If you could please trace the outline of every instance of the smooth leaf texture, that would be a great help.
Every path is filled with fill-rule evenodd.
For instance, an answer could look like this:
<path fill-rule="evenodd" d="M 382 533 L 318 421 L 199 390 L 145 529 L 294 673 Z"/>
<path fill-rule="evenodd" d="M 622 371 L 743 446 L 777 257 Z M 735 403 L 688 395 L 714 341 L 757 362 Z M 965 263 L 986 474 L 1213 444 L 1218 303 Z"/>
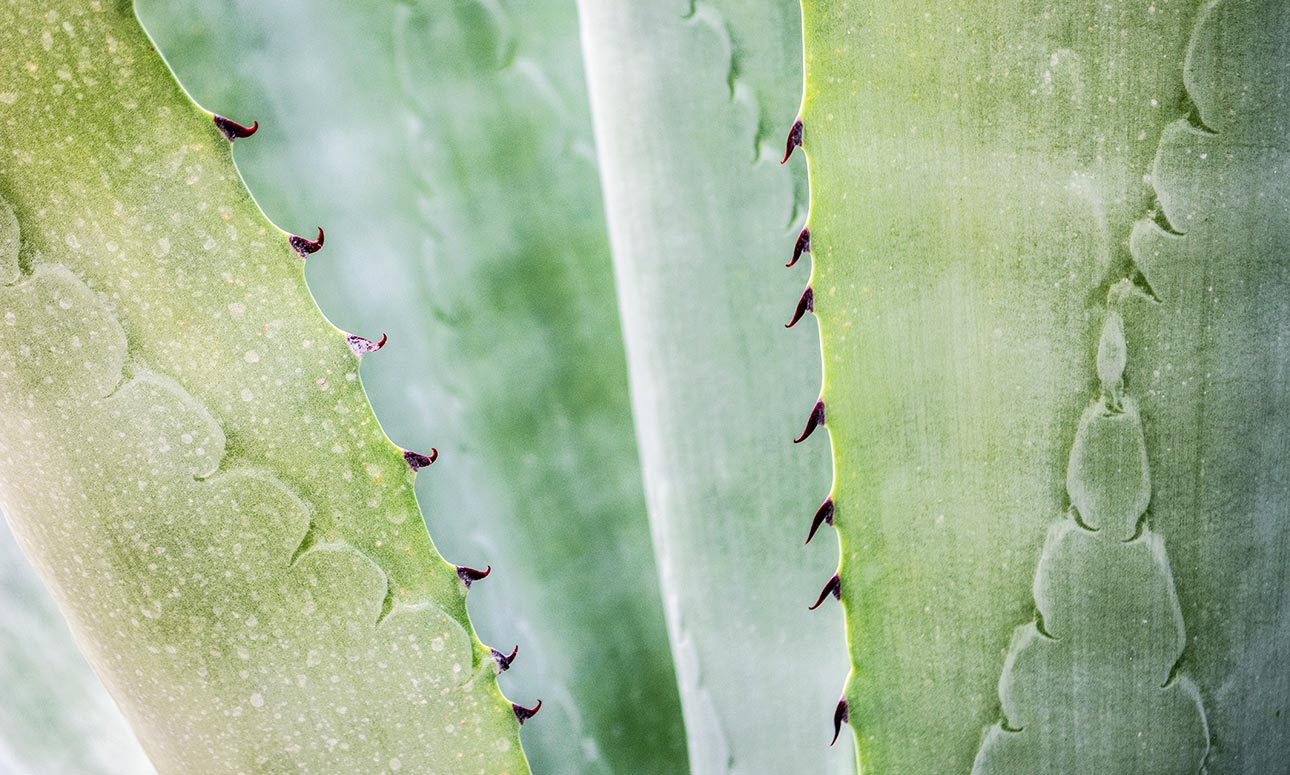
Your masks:
<path fill-rule="evenodd" d="M 823 340 L 827 415 L 836 453 L 836 519 L 843 545 L 842 586 L 854 672 L 846 693 L 865 773 L 966 772 L 1017 773 L 1060 771 L 1219 773 L 1274 771 L 1290 756 L 1283 663 L 1290 626 L 1290 520 L 1284 472 L 1286 277 L 1285 79 L 1287 12 L 1276 0 L 1146 3 L 852 3 L 807 0 L 804 146 L 811 164 L 813 287 Z"/>
<path fill-rule="evenodd" d="M 0 499 L 17 539 L 59 602 L 74 635 L 162 773 L 394 771 L 527 773 L 514 713 L 495 685 L 496 664 L 465 618 L 465 589 L 454 567 L 439 558 L 420 519 L 404 454 L 381 433 L 358 381 L 358 360 L 342 333 L 325 321 L 304 286 L 301 257 L 257 209 L 232 166 L 228 141 L 176 85 L 126 4 L 10 2 L 0 37 L 0 142 L 8 151 L 0 162 L 0 277 L 5 326 L 0 327 Z"/>
<path fill-rule="evenodd" d="M 376 2 L 179 2 L 142 2 L 141 16 L 183 81 L 203 105 L 262 125 L 255 137 L 235 145 L 240 169 L 272 218 L 302 231 L 324 224 L 328 246 L 307 263 L 310 282 L 324 309 L 344 328 L 390 341 L 364 364 L 364 383 L 387 433 L 404 444 L 433 443 L 442 456 L 417 488 L 434 536 L 447 557 L 494 571 L 472 591 L 471 614 L 486 642 L 507 654 L 518 642 L 519 656 L 502 680 L 512 697 L 544 700 L 541 716 L 525 727 L 525 748 L 536 771 L 554 773 L 684 773 L 685 737 L 667 643 L 627 397 L 626 368 L 577 41 L 576 10 L 571 0 Z"/>
<path fill-rule="evenodd" d="M 153 771 L 126 723 L 98 679 L 78 653 L 60 613 L 13 538 L 6 524 L 0 519 L 0 697 L 0 771 L 9 775 L 83 775 L 91 772 L 106 775 L 142 775 Z"/>
<path fill-rule="evenodd" d="M 844 745 L 828 748 L 830 716 L 846 675 L 837 609 L 805 610 L 835 566 L 827 537 L 802 547 L 811 514 L 827 493 L 828 456 L 819 438 L 797 448 L 791 443 L 817 395 L 820 363 L 810 330 L 783 330 L 805 272 L 783 270 L 800 223 L 793 177 L 778 162 L 779 127 L 789 124 L 800 87 L 800 18 L 796 2 L 639 2 L 635 0 L 589 0 L 580 4 L 583 39 L 627 349 L 635 419 L 672 643 L 681 689 L 693 773 L 841 773 L 854 771 Z"/>
<path fill-rule="evenodd" d="M 1214 745 L 1206 764 L 1210 773 L 1277 772 L 1290 760 L 1290 479 L 1285 462 L 1290 448 L 1290 98 L 1290 6 L 1277 0 L 1226 0 L 1206 6 L 1192 36 L 1183 78 L 1195 109 L 1189 120 L 1177 119 L 1166 128 L 1150 171 L 1159 199 L 1159 219 L 1134 224 L 1132 255 L 1161 302 L 1126 304 L 1126 333 L 1131 337 L 1126 382 L 1137 387 L 1154 481 L 1150 525 L 1167 539 L 1189 642 L 1181 664 L 1203 693 Z"/>

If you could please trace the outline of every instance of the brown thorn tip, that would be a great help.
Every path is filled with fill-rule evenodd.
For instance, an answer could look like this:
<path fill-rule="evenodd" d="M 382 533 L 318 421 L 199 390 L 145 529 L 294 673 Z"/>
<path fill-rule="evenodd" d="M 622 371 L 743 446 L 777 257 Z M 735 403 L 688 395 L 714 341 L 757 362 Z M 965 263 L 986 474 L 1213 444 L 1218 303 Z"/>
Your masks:
<path fill-rule="evenodd" d="M 837 741 L 842 723 L 849 722 L 849 709 L 845 696 L 839 700 L 835 710 L 833 719 L 834 729 L 834 736 L 829 746 L 833 746 Z"/>
<path fill-rule="evenodd" d="M 834 524 L 834 503 L 830 495 L 818 509 L 814 516 L 807 539 L 804 543 L 809 544 L 822 524 L 826 522 L 831 526 Z"/>
<path fill-rule="evenodd" d="M 517 644 L 509 655 L 504 654 L 500 651 L 496 649 L 490 649 L 491 653 L 499 668 L 499 671 L 507 671 L 518 653 L 518 646 Z"/>
<path fill-rule="evenodd" d="M 516 703 L 512 703 L 514 714 L 522 726 L 526 720 L 536 715 L 542 706 L 542 701 L 540 698 L 534 707 L 527 708 Z"/>
<path fill-rule="evenodd" d="M 258 129 L 258 120 L 248 127 L 218 114 L 213 114 L 213 121 L 222 134 L 231 142 L 237 139 L 251 137 Z"/>
<path fill-rule="evenodd" d="M 412 471 L 416 472 L 434 463 L 437 459 L 438 454 L 437 449 L 432 447 L 427 455 L 410 450 L 404 450 L 403 455 L 405 461 Z"/>
<path fill-rule="evenodd" d="M 831 577 L 822 590 L 816 602 L 807 609 L 814 610 L 818 608 L 830 594 L 836 599 L 840 599 L 841 589 L 840 576 L 836 574 Z"/>
<path fill-rule="evenodd" d="M 485 570 L 481 571 L 467 566 L 456 566 L 457 573 L 459 577 L 464 584 L 469 589 L 473 583 L 489 576 L 491 572 L 491 565 L 488 565 Z"/>
<path fill-rule="evenodd" d="M 303 237 L 296 235 L 289 235 L 289 243 L 294 250 L 303 258 L 318 251 L 323 247 L 325 235 L 322 227 L 318 227 L 318 237 L 314 240 L 309 240 Z"/>
<path fill-rule="evenodd" d="M 794 149 L 802 144 L 803 124 L 799 117 L 793 124 L 788 135 L 785 154 L 780 164 L 785 164 L 790 157 Z"/>
<path fill-rule="evenodd" d="M 373 341 L 364 337 L 351 334 L 347 335 L 346 340 L 350 348 L 357 356 L 361 357 L 366 354 L 378 351 L 386 344 L 388 337 L 384 332 L 379 341 Z"/>
<path fill-rule="evenodd" d="M 813 291 L 811 287 L 807 286 L 800 298 L 792 318 L 785 326 L 787 328 L 792 328 L 804 315 L 807 311 L 814 312 L 814 302 Z"/>
<path fill-rule="evenodd" d="M 809 228 L 803 228 L 800 233 L 795 245 L 792 258 L 786 267 L 791 267 L 795 265 L 803 253 L 810 253 L 810 232 Z"/>
<path fill-rule="evenodd" d="M 825 424 L 825 406 L 822 399 L 817 401 L 809 417 L 806 425 L 801 435 L 793 441 L 798 444 L 809 437 L 817 427 Z"/>

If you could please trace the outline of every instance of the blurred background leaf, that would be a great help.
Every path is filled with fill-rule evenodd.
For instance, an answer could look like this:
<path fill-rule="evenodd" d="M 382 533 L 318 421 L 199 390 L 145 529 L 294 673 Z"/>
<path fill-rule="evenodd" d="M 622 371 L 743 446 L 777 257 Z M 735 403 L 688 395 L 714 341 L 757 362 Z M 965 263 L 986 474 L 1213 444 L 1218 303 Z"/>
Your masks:
<path fill-rule="evenodd" d="M 542 715 L 524 729 L 524 746 L 536 773 L 673 773 L 685 771 L 684 735 L 665 633 L 627 398 L 624 360 L 578 49 L 576 11 L 571 1 L 436 0 L 424 2 L 218 2 L 140 0 L 139 14 L 185 86 L 204 107 L 240 120 L 262 122 L 258 135 L 235 146 L 240 170 L 268 215 L 284 229 L 308 235 L 320 224 L 327 230 L 326 248 L 308 260 L 309 286 L 334 324 L 367 337 L 391 336 L 385 350 L 364 360 L 363 381 L 387 433 L 406 448 L 439 447 L 440 460 L 418 480 L 418 493 L 439 551 L 454 562 L 495 569 L 470 595 L 471 618 L 484 641 L 506 652 L 518 642 L 520 656 L 501 682 L 509 697 L 527 703 L 543 698 Z"/>
<path fill-rule="evenodd" d="M 820 353 L 811 321 L 783 330 L 808 274 L 807 261 L 785 271 L 804 213 L 803 170 L 777 163 L 801 93 L 801 26 L 798 0 L 670 0 L 583 0 L 581 23 L 628 354 L 635 418 L 690 746 L 691 769 L 697 775 L 771 773 L 849 773 L 855 767 L 845 739 L 829 748 L 831 714 L 848 675 L 839 609 L 806 610 L 837 565 L 836 541 L 828 530 L 803 549 L 810 518 L 829 490 L 828 444 L 822 433 L 796 448 L 793 443 L 820 391 Z"/>
<path fill-rule="evenodd" d="M 573 3 L 425 2 L 354 8 L 346 4 L 147 2 L 138 11 L 193 97 L 212 110 L 265 122 L 255 140 L 237 144 L 240 169 L 267 213 L 282 227 L 308 234 L 317 221 L 329 230 L 327 250 L 309 261 L 311 288 L 335 324 L 360 334 L 391 333 L 390 345 L 366 364 L 363 379 L 389 435 L 409 447 L 439 446 L 443 456 L 418 489 L 440 551 L 462 563 L 493 564 L 496 572 L 470 598 L 480 636 L 504 650 L 521 642 L 521 658 L 502 682 L 515 699 L 545 698 L 542 722 L 527 727 L 525 747 L 536 771 L 603 773 L 685 771 L 684 733 L 664 631 L 627 401 L 623 355 L 582 76 Z M 12 772 L 147 772 L 151 770 L 114 707 L 73 646 L 51 600 L 6 534 L 4 538 L 6 629 L 4 740 L 0 763 Z M 471 524 L 434 522 L 440 513 L 477 514 Z"/>
<path fill-rule="evenodd" d="M 5 520 L 0 519 L 0 600 L 4 606 L 0 621 L 0 708 L 0 773 L 7 775 L 143 775 L 154 772 L 120 712 L 74 645 L 59 609 L 18 546 Z"/>

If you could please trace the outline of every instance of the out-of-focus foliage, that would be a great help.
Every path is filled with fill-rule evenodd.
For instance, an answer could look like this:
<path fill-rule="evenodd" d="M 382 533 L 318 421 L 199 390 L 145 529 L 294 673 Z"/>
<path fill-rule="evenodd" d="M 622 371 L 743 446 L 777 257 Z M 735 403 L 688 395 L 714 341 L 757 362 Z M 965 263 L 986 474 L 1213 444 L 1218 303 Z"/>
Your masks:
<path fill-rule="evenodd" d="M 684 772 L 685 737 L 666 637 L 628 402 L 625 363 L 578 44 L 576 9 L 570 0 L 426 0 L 415 2 L 141 0 L 140 15 L 187 89 L 209 109 L 262 124 L 254 138 L 236 144 L 236 158 L 252 192 L 275 221 L 303 233 L 323 224 L 328 246 L 307 263 L 311 290 L 338 326 L 373 337 L 388 332 L 389 344 L 364 362 L 364 385 L 387 432 L 403 445 L 434 444 L 442 456 L 417 488 L 432 534 L 447 557 L 494 571 L 471 592 L 471 615 L 486 642 L 507 653 L 518 642 L 520 656 L 501 680 L 512 697 L 544 699 L 541 717 L 524 728 L 524 747 L 538 772 L 602 775 Z"/>
<path fill-rule="evenodd" d="M 0 772 L 9 775 L 144 775 L 153 771 L 129 728 L 102 685 L 78 653 L 60 613 L 26 559 L 21 554 L 6 524 L 0 519 L 0 697 Z"/>
<path fill-rule="evenodd" d="M 847 675 L 838 610 L 806 610 L 834 568 L 836 554 L 826 536 L 802 547 L 811 514 L 828 493 L 827 452 L 819 438 L 796 447 L 791 443 L 815 400 L 821 367 L 810 327 L 785 332 L 783 325 L 801 291 L 805 265 L 784 269 L 801 221 L 801 198 L 775 150 L 796 109 L 800 85 L 800 19 L 797 2 L 588 0 L 579 6 L 628 354 L 633 402 L 673 648 L 686 718 L 692 773 L 852 773 L 854 765 L 845 745 L 829 748 L 830 717 Z"/>
<path fill-rule="evenodd" d="M 328 249 L 307 261 L 313 292 L 342 329 L 391 341 L 364 365 L 365 388 L 394 439 L 444 453 L 416 489 L 446 556 L 495 571 L 470 607 L 487 643 L 521 655 L 503 681 L 515 695 L 546 700 L 524 741 L 539 773 L 822 773 L 1276 773 L 1290 757 L 1290 479 L 1284 471 L 1290 395 L 1290 101 L 1290 8 L 1278 0 L 849 2 L 776 0 L 332 0 L 139 0 L 145 20 L 186 87 L 207 107 L 264 125 L 237 153 L 250 188 L 275 220 L 303 234 L 325 225 Z M 221 140 L 176 91 L 123 8 L 0 0 L 20 12 L 0 24 L 0 128 L 0 288 L 8 324 L 0 332 L 0 475 L 19 538 L 71 617 L 73 629 L 166 772 L 366 767 L 524 771 L 511 717 L 492 680 L 492 655 L 472 635 L 459 585 L 416 523 L 409 480 L 357 390 L 357 368 L 312 307 L 295 260 L 231 174 Z M 0 767 L 69 773 L 120 757 L 128 775 L 144 766 L 79 665 L 55 685 L 47 666 L 75 657 L 16 573 L 3 679 L 15 700 L 0 713 Z M 806 34 L 801 139 L 812 166 L 776 164 L 799 97 L 802 30 Z M 824 498 L 842 550 L 836 567 L 830 530 L 799 546 Z M 826 745 L 838 693 L 857 748 Z M 339 687 L 307 671 L 331 658 Z M 790 445 L 814 405 L 815 436 Z M 801 289 L 805 322 L 783 331 Z M 807 258 L 785 272 L 795 241 Z"/>

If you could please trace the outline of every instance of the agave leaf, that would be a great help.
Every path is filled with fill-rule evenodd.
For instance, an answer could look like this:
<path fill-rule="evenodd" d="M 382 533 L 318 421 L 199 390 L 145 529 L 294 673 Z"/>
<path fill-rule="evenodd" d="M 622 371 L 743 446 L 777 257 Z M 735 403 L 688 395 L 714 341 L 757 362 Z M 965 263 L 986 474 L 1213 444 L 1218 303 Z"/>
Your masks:
<path fill-rule="evenodd" d="M 466 618 L 464 580 L 436 552 L 421 521 L 406 456 L 381 433 L 358 379 L 358 358 L 342 333 L 323 319 L 303 283 L 302 253 L 260 213 L 231 164 L 228 139 L 182 92 L 140 28 L 128 3 L 68 2 L 9 2 L 0 32 L 0 145 L 8 149 L 0 163 L 0 268 L 6 325 L 0 328 L 0 498 L 16 537 L 61 606 L 78 643 L 162 773 L 396 771 L 527 773 L 514 711 L 496 687 L 496 663 Z"/>
<path fill-rule="evenodd" d="M 1225 0 L 1207 5 L 1192 33 L 1183 79 L 1195 110 L 1166 127 L 1150 172 L 1160 199 L 1157 217 L 1136 223 L 1132 237 L 1133 256 L 1160 303 L 1133 297 L 1124 305 L 1129 354 L 1126 381 L 1140 398 L 1153 481 L 1149 525 L 1166 537 L 1189 641 L 1179 669 L 1200 686 L 1213 739 L 1207 766 L 1210 773 L 1277 772 L 1290 760 L 1290 561 L 1290 489 L 1285 460 L 1290 418 L 1287 334 L 1290 329 L 1290 126 L 1290 6 L 1276 0 Z"/>
<path fill-rule="evenodd" d="M 842 748 L 829 749 L 829 717 L 845 676 L 838 613 L 806 610 L 836 561 L 826 539 L 801 547 L 811 513 L 827 492 L 827 453 L 819 444 L 795 447 L 790 443 L 818 390 L 819 361 L 809 331 L 784 332 L 783 324 L 803 277 L 782 268 L 798 222 L 793 177 L 777 163 L 769 131 L 791 117 L 800 78 L 800 23 L 796 2 L 650 2 L 590 0 L 579 7 L 627 349 L 636 423 L 673 651 L 680 681 L 693 773 L 850 772 L 854 766 Z"/>
<path fill-rule="evenodd" d="M 1290 549 L 1280 449 L 1285 439 L 1282 330 L 1290 315 L 1284 290 L 1287 191 L 1284 169 L 1286 10 L 1271 0 L 1169 3 L 882 3 L 866 5 L 810 0 L 804 4 L 807 73 L 802 140 L 811 162 L 813 291 L 822 334 L 827 420 L 835 451 L 836 522 L 842 539 L 841 583 L 853 669 L 846 696 L 864 772 L 1198 772 L 1253 772 L 1284 761 L 1290 740 L 1282 714 L 1287 682 L 1271 665 L 1283 663 L 1290 620 L 1284 569 Z M 1197 113 L 1224 123 L 1208 135 Z"/>
<path fill-rule="evenodd" d="M 327 227 L 328 248 L 307 264 L 310 282 L 323 307 L 348 330 L 391 336 L 384 350 L 365 364 L 364 383 L 387 432 L 404 443 L 430 439 L 443 454 L 418 490 L 437 541 L 447 556 L 495 569 L 470 600 L 472 617 L 486 641 L 506 654 L 518 642 L 519 658 L 502 680 L 511 695 L 543 698 L 542 718 L 525 728 L 525 747 L 535 770 L 556 773 L 676 773 L 686 771 L 684 733 L 664 625 L 627 396 L 625 362 L 581 68 L 574 3 L 567 0 L 532 2 L 244 2 L 221 4 L 186 1 L 142 4 L 141 15 L 183 82 L 203 104 L 262 124 L 254 140 L 234 146 L 251 189 L 276 221 L 307 230 L 315 221 Z"/>
<path fill-rule="evenodd" d="M 79 653 L 54 602 L 19 549 L 5 523 L 0 522 L 0 693 L 6 699 L 0 706 L 0 771 L 12 775 L 82 775 L 89 772 L 110 775 L 142 775 L 153 771 L 132 733 L 104 688 Z"/>

